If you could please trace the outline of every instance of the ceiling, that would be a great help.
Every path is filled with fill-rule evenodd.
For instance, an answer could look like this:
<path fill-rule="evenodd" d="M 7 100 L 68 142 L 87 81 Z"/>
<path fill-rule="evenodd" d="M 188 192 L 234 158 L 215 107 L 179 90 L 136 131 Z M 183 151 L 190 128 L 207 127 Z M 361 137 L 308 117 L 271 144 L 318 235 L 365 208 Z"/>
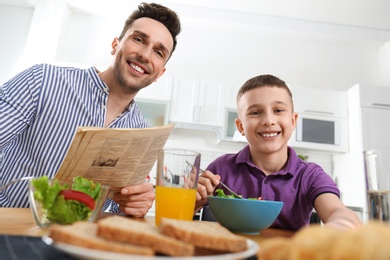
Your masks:
<path fill-rule="evenodd" d="M 322 22 L 326 23 L 390 31 L 390 1 L 386 0 L 332 0 L 322 1 L 300 0 L 214 0 L 161 0 L 156 2 L 167 5 L 171 5 L 173 10 L 175 6 L 181 6 L 216 9 L 246 13 L 252 13 L 264 15 L 310 21 Z M 62 0 L 68 2 L 74 6 L 87 11 L 107 15 L 115 15 L 124 10 L 128 13 L 128 10 L 143 1 L 125 0 L 113 0 L 109 1 L 103 0 Z M 19 6 L 33 6 L 40 0 L 0 0 L 0 4 Z"/>

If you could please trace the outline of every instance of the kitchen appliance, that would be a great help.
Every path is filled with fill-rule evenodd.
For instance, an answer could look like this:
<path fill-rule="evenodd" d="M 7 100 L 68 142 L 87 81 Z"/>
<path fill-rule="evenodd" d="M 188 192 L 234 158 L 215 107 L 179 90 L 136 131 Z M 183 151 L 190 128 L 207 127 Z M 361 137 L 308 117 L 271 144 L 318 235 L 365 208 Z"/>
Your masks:
<path fill-rule="evenodd" d="M 289 145 L 296 148 L 300 148 L 336 152 L 344 152 L 348 151 L 348 120 L 345 118 L 341 118 L 323 115 L 305 114 L 299 114 L 295 130 L 289 141 Z"/>

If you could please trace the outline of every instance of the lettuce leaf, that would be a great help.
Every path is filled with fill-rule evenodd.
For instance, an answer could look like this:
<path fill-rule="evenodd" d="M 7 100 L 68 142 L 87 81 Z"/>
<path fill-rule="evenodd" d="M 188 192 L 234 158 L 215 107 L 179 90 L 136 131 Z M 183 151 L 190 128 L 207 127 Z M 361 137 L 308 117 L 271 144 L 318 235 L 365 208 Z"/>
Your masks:
<path fill-rule="evenodd" d="M 83 203 L 73 200 L 65 200 L 63 196 L 58 194 L 63 190 L 70 189 L 69 184 L 62 185 L 55 179 L 50 186 L 49 179 L 46 175 L 31 181 L 35 189 L 34 194 L 34 198 L 41 203 L 43 208 L 46 210 L 47 216 L 46 216 L 50 221 L 62 224 L 71 224 L 77 221 L 87 220 L 91 214 L 92 210 Z M 94 183 L 93 181 L 80 177 L 75 177 L 73 184 L 71 189 L 83 192 L 91 196 L 96 201 L 100 194 L 101 188 L 99 183 Z"/>

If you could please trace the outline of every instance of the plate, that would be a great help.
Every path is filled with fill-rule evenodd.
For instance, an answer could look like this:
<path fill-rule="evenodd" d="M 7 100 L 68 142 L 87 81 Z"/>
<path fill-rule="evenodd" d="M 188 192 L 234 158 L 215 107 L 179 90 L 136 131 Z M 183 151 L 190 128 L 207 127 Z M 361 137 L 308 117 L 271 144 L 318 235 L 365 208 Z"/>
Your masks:
<path fill-rule="evenodd" d="M 254 240 L 247 239 L 247 250 L 240 252 L 234 253 L 207 255 L 188 257 L 179 257 L 157 256 L 149 256 L 117 253 L 111 252 L 80 247 L 63 243 L 55 243 L 49 236 L 43 236 L 42 239 L 44 243 L 72 256 L 78 259 L 91 260 L 127 260 L 131 257 L 136 257 L 136 259 L 145 260 L 168 259 L 166 258 L 177 260 L 183 259 L 188 260 L 219 260 L 217 259 L 229 260 L 244 259 L 256 255 L 259 248 L 258 244 Z"/>

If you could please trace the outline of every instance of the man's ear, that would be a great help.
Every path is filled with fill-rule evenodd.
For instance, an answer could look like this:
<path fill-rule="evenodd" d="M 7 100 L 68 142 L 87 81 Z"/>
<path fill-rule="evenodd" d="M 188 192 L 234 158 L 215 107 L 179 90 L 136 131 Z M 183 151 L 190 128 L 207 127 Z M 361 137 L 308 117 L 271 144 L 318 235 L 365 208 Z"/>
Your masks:
<path fill-rule="evenodd" d="M 158 82 L 157 81 L 165 72 L 166 70 L 165 66 L 163 69 L 154 81 L 154 82 Z"/>
<path fill-rule="evenodd" d="M 116 52 L 116 48 L 117 49 L 119 43 L 119 39 L 116 37 L 115 37 L 112 43 L 112 48 L 111 53 L 113 56 Z"/>
<path fill-rule="evenodd" d="M 243 136 L 245 135 L 243 125 L 240 119 L 238 118 L 236 118 L 235 121 L 236 126 L 238 130 L 241 134 Z"/>

